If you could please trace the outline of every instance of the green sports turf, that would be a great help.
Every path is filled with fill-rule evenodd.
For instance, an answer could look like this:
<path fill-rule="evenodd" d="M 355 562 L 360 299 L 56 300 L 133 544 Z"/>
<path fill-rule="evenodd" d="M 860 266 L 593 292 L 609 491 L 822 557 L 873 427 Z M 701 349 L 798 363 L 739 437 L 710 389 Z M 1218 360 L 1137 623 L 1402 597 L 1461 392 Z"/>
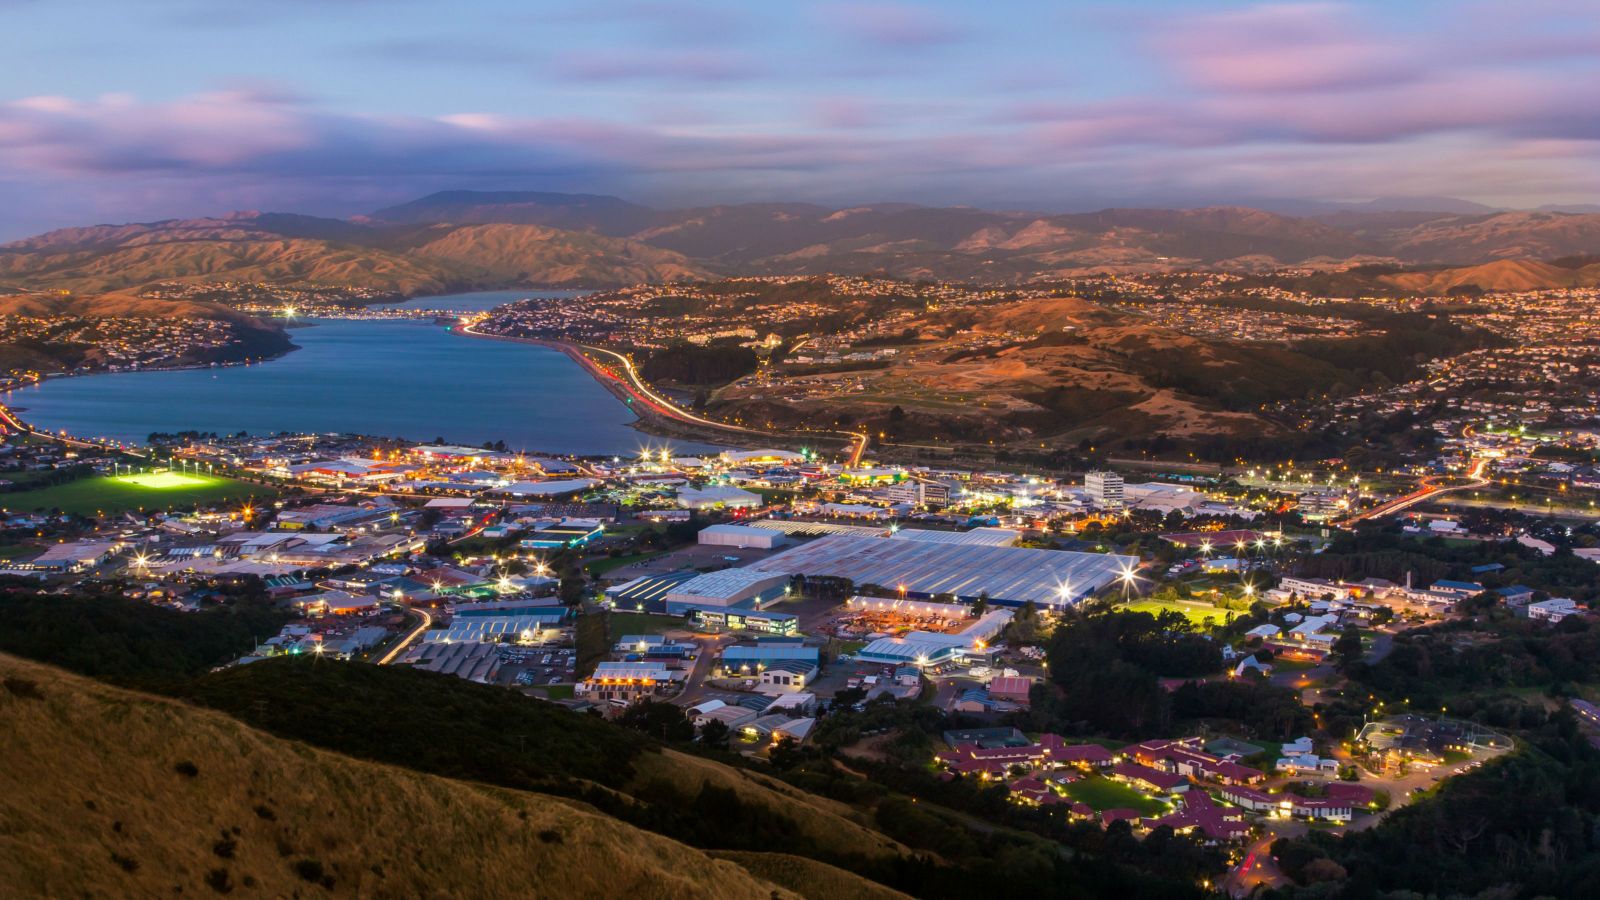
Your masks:
<path fill-rule="evenodd" d="M 1133 601 L 1123 604 L 1120 608 L 1133 612 L 1144 612 L 1157 615 L 1164 611 L 1174 611 L 1182 614 L 1195 624 L 1202 624 L 1208 618 L 1220 625 L 1226 621 L 1229 611 L 1204 603 L 1190 603 L 1145 599 Z"/>
<path fill-rule="evenodd" d="M 1169 808 L 1164 802 L 1150 798 L 1129 786 L 1098 776 L 1092 776 L 1065 786 L 1067 795 L 1073 799 L 1084 803 L 1097 811 L 1120 808 L 1129 808 L 1137 810 L 1143 816 L 1163 815 Z"/>
<path fill-rule="evenodd" d="M 113 515 L 132 510 L 155 511 L 182 510 L 200 506 L 268 501 L 277 494 L 269 487 L 217 476 L 159 471 L 148 473 L 84 478 L 64 484 L 34 490 L 16 491 L 0 496 L 0 505 L 9 510 L 22 511 L 59 509 L 65 512 L 88 516 Z"/>
<path fill-rule="evenodd" d="M 208 481 L 205 476 L 182 474 L 170 471 L 159 471 L 155 472 L 113 476 L 111 480 L 139 487 L 163 490 L 185 487 L 197 487 L 207 485 Z"/>

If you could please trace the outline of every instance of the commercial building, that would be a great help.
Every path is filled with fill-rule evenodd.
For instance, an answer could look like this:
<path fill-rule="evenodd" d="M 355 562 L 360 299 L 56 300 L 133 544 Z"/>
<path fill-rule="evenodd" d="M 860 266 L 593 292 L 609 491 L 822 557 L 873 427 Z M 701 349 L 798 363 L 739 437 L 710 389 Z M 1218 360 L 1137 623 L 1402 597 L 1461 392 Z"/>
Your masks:
<path fill-rule="evenodd" d="M 693 610 L 692 617 L 703 628 L 714 630 L 727 629 L 734 630 L 745 630 L 785 636 L 797 634 L 799 629 L 799 618 L 793 614 L 751 610 L 706 608 Z"/>
<path fill-rule="evenodd" d="M 942 507 L 949 505 L 959 491 L 959 486 L 942 481 L 907 480 L 884 487 L 881 492 L 882 498 L 891 503 L 918 506 Z"/>
<path fill-rule="evenodd" d="M 833 534 L 750 564 L 748 570 L 791 575 L 846 577 L 857 585 L 873 584 L 901 591 L 904 596 L 927 600 L 945 593 L 967 603 L 985 597 L 994 604 L 1017 606 L 1030 602 L 1043 609 L 1071 606 L 1136 569 L 1137 557 L 1107 554 L 892 539 L 854 534 Z"/>
<path fill-rule="evenodd" d="M 1090 471 L 1085 477 L 1085 489 L 1093 503 L 1102 508 L 1120 508 L 1124 503 L 1124 479 L 1119 473 L 1108 471 Z"/>
<path fill-rule="evenodd" d="M 1552 598 L 1544 601 L 1528 603 L 1526 607 L 1527 616 L 1531 619 L 1557 623 L 1570 616 L 1575 615 L 1580 611 L 1578 606 L 1572 599 L 1564 598 Z"/>
<path fill-rule="evenodd" d="M 119 548 L 119 544 L 108 542 L 81 541 L 52 545 L 39 556 L 28 562 L 11 564 L 14 569 L 57 573 L 78 573 L 99 565 L 110 559 Z"/>
<path fill-rule="evenodd" d="M 770 529 L 731 524 L 714 524 L 698 532 L 698 543 L 702 545 L 731 547 L 742 549 L 752 549 L 771 550 L 788 543 L 787 537 L 781 532 Z"/>
<path fill-rule="evenodd" d="M 677 501 L 679 506 L 687 509 L 746 508 L 755 508 L 763 505 L 761 495 L 726 485 L 709 485 L 703 488 L 684 487 L 678 492 Z"/>
<path fill-rule="evenodd" d="M 604 526 L 599 524 L 577 523 L 552 525 L 538 530 L 530 537 L 520 541 L 521 547 L 535 549 L 559 549 L 585 546 L 603 534 Z"/>
<path fill-rule="evenodd" d="M 798 693 L 804 691 L 811 683 L 819 671 L 818 665 L 812 661 L 800 659 L 778 660 L 760 671 L 757 688 L 759 692 L 766 694 Z"/>
<path fill-rule="evenodd" d="M 669 588 L 662 598 L 667 614 L 684 614 L 694 610 L 739 608 L 759 610 L 763 606 L 785 595 L 789 585 L 789 577 L 783 574 L 742 568 L 733 568 L 697 576 Z"/>
<path fill-rule="evenodd" d="M 471 616 L 456 618 L 447 628 L 431 630 L 424 634 L 423 641 L 431 643 L 497 643 L 535 640 L 543 632 L 559 628 L 565 616 L 565 609 L 539 613 L 526 612 L 508 616 Z"/>
<path fill-rule="evenodd" d="M 573 694 L 591 699 L 630 703 L 641 698 L 653 695 L 682 680 L 685 672 L 670 669 L 660 661 L 615 662 L 600 662 L 591 676 L 575 685 Z"/>
<path fill-rule="evenodd" d="M 717 665 L 718 672 L 724 677 L 753 676 L 776 664 L 788 662 L 797 662 L 809 665 L 813 670 L 820 665 L 820 653 L 817 647 L 786 643 L 770 643 L 766 644 L 733 646 L 725 649 Z"/>

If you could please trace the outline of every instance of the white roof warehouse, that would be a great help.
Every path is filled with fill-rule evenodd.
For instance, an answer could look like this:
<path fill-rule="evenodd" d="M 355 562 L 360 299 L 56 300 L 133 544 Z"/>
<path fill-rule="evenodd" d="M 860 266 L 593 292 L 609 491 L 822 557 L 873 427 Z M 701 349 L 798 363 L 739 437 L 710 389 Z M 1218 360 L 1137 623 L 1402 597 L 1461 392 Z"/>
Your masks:
<path fill-rule="evenodd" d="M 844 577 L 858 585 L 873 584 L 893 589 L 903 588 L 907 595 L 927 598 L 946 593 L 970 602 L 985 594 L 993 602 L 1018 606 L 1030 601 L 1041 608 L 1071 605 L 1111 583 L 1137 566 L 1138 560 L 1132 556 L 884 538 L 851 534 L 830 535 L 749 565 L 748 570 L 795 575 Z"/>

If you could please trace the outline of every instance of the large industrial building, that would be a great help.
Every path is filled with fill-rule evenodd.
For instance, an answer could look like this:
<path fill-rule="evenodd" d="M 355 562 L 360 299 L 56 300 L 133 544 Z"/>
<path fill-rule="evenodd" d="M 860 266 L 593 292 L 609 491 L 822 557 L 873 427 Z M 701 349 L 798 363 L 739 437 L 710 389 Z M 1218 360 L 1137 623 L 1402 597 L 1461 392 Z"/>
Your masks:
<path fill-rule="evenodd" d="M 1018 530 L 995 527 L 980 527 L 962 531 L 950 531 L 907 528 L 896 531 L 891 536 L 896 539 L 934 543 L 997 546 L 1011 546 L 1022 536 Z"/>
<path fill-rule="evenodd" d="M 698 534 L 698 543 L 702 545 L 723 546 L 744 549 L 755 549 L 770 550 L 788 542 L 788 538 L 781 531 L 765 528 L 757 528 L 735 524 L 715 524 L 702 529 Z"/>
<path fill-rule="evenodd" d="M 927 600 L 946 593 L 968 603 L 983 597 L 994 603 L 1015 606 L 1030 602 L 1043 609 L 1073 605 L 1135 569 L 1139 560 L 1132 556 L 884 538 L 836 533 L 751 564 L 745 571 L 792 575 L 843 577 L 859 585 L 872 584 L 901 591 L 904 596 Z"/>
<path fill-rule="evenodd" d="M 785 595 L 789 586 L 789 577 L 783 574 L 746 568 L 734 568 L 700 575 L 671 587 L 664 594 L 665 611 L 669 614 L 683 614 L 693 610 L 737 608 L 758 610 L 768 603 Z"/>

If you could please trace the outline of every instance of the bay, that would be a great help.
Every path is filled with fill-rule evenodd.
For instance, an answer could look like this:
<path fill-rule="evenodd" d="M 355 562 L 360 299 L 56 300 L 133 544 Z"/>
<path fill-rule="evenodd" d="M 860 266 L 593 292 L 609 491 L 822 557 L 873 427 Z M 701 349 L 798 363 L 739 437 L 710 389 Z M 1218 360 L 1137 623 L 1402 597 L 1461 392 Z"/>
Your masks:
<path fill-rule="evenodd" d="M 153 432 L 347 432 L 474 445 L 502 440 L 512 449 L 550 453 L 628 456 L 647 448 L 707 452 L 712 445 L 650 436 L 629 426 L 637 417 L 566 355 L 550 348 L 457 336 L 440 324 L 404 320 L 319 320 L 290 332 L 300 349 L 270 361 L 244 366 L 168 371 L 112 373 L 52 379 L 10 392 L 4 401 L 35 427 L 140 444 Z"/>

